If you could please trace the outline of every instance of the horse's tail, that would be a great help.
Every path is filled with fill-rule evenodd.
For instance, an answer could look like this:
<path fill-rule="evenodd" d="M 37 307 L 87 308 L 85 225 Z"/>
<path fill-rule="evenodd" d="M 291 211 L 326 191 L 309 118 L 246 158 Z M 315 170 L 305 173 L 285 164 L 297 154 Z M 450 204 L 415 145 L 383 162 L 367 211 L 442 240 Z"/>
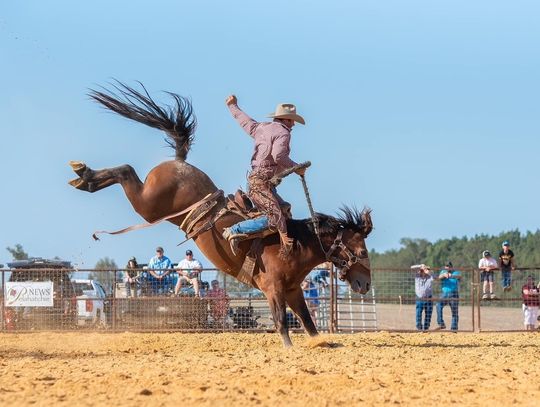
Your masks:
<path fill-rule="evenodd" d="M 167 135 L 166 141 L 175 151 L 176 160 L 184 161 L 192 144 L 197 123 L 190 100 L 171 92 L 167 92 L 175 101 L 175 107 L 159 106 L 151 97 L 142 83 L 138 82 L 142 88 L 142 93 L 120 82 L 116 81 L 113 85 L 119 95 L 103 87 L 103 92 L 90 89 L 89 96 L 106 108 L 125 117 L 164 131 Z"/>

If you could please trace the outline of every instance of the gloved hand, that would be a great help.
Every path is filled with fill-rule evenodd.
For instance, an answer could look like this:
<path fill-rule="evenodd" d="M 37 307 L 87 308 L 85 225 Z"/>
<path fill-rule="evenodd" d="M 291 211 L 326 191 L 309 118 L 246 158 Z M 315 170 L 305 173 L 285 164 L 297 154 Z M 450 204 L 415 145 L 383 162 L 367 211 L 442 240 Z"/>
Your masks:
<path fill-rule="evenodd" d="M 237 97 L 234 95 L 229 95 L 226 99 L 225 103 L 226 103 L 227 107 L 228 106 L 232 104 L 237 104 Z"/>

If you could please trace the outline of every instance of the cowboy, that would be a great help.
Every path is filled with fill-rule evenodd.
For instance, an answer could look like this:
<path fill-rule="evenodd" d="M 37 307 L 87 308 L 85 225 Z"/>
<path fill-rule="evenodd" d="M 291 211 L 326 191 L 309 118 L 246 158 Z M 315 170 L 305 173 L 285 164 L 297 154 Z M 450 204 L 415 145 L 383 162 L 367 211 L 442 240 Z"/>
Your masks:
<path fill-rule="evenodd" d="M 295 123 L 305 124 L 304 119 L 296 113 L 296 107 L 292 104 L 279 104 L 274 112 L 267 117 L 273 118 L 273 122 L 257 122 L 244 113 L 237 105 L 237 99 L 235 95 L 231 95 L 226 98 L 226 103 L 231 113 L 239 124 L 254 140 L 255 146 L 251 161 L 251 171 L 248 177 L 248 194 L 258 210 L 262 212 L 265 216 L 244 221 L 225 229 L 222 235 L 231 243 L 231 249 L 235 252 L 239 239 L 247 234 L 257 233 L 269 228 L 275 230 L 279 233 L 281 244 L 280 257 L 287 257 L 292 250 L 293 239 L 289 238 L 287 234 L 286 217 L 283 213 L 280 206 L 281 199 L 270 180 L 274 175 L 297 165 L 289 156 L 291 131 Z M 303 176 L 305 172 L 305 167 L 294 171 L 299 175 Z"/>

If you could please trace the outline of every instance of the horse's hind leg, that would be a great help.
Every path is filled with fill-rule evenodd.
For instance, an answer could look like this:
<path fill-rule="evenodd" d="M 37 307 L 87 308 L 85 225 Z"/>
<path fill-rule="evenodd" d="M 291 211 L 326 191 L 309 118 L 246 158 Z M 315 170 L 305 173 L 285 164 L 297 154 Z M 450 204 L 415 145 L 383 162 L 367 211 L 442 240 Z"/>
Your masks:
<path fill-rule="evenodd" d="M 90 169 L 85 163 L 76 161 L 70 161 L 69 163 L 72 168 L 79 178 L 69 181 L 69 184 L 78 189 L 90 192 L 95 192 L 117 183 L 121 183 L 124 188 L 131 188 L 138 189 L 142 187 L 142 183 L 131 166 L 125 165 L 108 169 L 96 170 Z"/>
<path fill-rule="evenodd" d="M 300 319 L 305 330 L 310 336 L 314 336 L 318 335 L 318 332 L 308 308 L 304 298 L 302 289 L 298 287 L 287 292 L 286 299 L 288 304 L 293 311 Z"/>

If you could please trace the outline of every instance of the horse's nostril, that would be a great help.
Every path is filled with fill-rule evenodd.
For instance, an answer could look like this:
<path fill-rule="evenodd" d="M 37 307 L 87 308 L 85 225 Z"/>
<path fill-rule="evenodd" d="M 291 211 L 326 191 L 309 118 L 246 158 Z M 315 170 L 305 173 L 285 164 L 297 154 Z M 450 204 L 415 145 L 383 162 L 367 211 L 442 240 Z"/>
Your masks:
<path fill-rule="evenodd" d="M 366 289 L 368 292 L 370 288 L 370 284 L 368 281 L 366 284 Z"/>

